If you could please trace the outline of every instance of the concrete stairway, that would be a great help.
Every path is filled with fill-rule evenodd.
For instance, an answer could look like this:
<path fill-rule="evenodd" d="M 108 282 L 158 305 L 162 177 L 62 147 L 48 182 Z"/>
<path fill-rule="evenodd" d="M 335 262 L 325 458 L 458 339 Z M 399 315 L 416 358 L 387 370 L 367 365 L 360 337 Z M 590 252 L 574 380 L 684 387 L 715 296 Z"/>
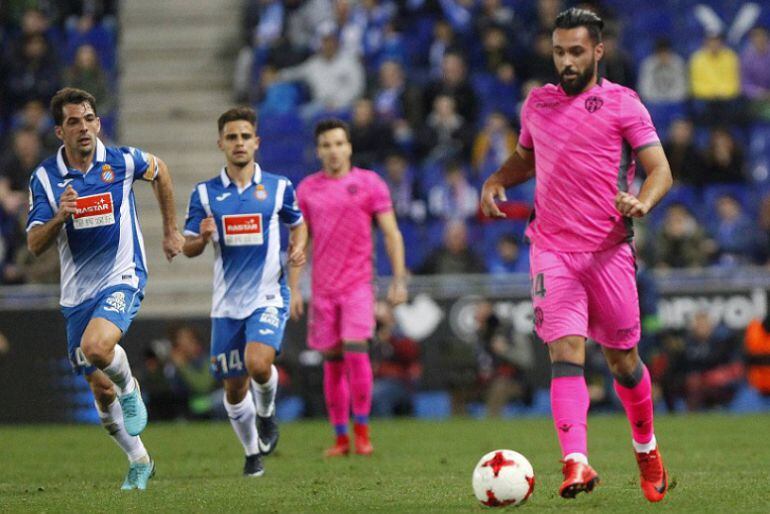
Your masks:
<path fill-rule="evenodd" d="M 187 0 L 132 0 L 121 4 L 122 36 L 120 46 L 121 79 L 120 90 L 120 143 L 141 148 L 159 156 L 168 164 L 174 179 L 178 220 L 181 230 L 187 201 L 195 183 L 217 173 L 222 164 L 222 156 L 216 146 L 216 119 L 231 103 L 232 66 L 237 52 L 240 0 L 219 0 L 215 2 L 191 2 Z M 212 251 L 192 260 L 179 256 L 171 265 L 165 261 L 162 250 L 162 227 L 160 215 L 151 186 L 138 182 L 135 188 L 150 272 L 146 298 L 142 309 L 143 315 L 159 316 L 172 315 L 184 316 L 207 314 L 210 308 Z"/>

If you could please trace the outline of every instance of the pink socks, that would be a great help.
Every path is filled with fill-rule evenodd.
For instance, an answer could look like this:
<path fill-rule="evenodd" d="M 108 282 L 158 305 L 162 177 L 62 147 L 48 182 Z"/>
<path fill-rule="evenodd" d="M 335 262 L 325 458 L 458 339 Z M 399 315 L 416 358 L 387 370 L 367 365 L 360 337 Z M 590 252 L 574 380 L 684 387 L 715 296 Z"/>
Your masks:
<path fill-rule="evenodd" d="M 624 408 L 631 427 L 632 435 L 634 442 L 643 445 L 652 441 L 653 435 L 653 404 L 651 396 L 651 381 L 648 369 L 640 360 L 637 369 L 628 377 L 615 377 L 614 388 Z"/>
<path fill-rule="evenodd" d="M 345 363 L 342 359 L 337 360 L 324 360 L 324 392 L 327 410 L 331 423 L 336 427 L 344 426 L 346 432 L 349 419 L 350 391 L 346 374 Z"/>
<path fill-rule="evenodd" d="M 589 398 L 588 391 L 583 374 L 583 367 L 575 364 L 564 362 L 554 362 L 552 366 L 551 395 L 551 402 L 552 414 L 563 457 L 576 453 L 587 457 L 587 414 L 589 406 Z"/>
<path fill-rule="evenodd" d="M 352 407 L 355 423 L 360 424 L 367 424 L 369 415 L 371 410 L 373 383 L 373 376 L 370 359 L 365 345 L 356 345 L 361 347 L 364 351 L 350 351 L 347 347 L 344 353 L 344 361 L 347 371 L 349 380 L 352 399 Z"/>

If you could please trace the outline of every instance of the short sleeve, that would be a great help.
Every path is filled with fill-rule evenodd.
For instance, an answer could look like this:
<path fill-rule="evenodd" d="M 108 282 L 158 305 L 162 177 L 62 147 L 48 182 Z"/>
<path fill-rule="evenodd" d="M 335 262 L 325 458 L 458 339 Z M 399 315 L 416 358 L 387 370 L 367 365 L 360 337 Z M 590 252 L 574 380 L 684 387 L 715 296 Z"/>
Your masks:
<path fill-rule="evenodd" d="M 284 223 L 293 227 L 303 222 L 303 216 L 300 209 L 296 193 L 292 182 L 287 180 L 283 196 L 282 205 L 279 211 L 279 219 Z"/>
<path fill-rule="evenodd" d="M 29 231 L 34 226 L 43 224 L 51 220 L 55 215 L 54 209 L 50 202 L 53 197 L 52 191 L 46 191 L 46 187 L 38 175 L 41 171 L 40 170 L 32 175 L 29 186 L 29 214 L 25 230 Z M 47 186 L 50 190 L 50 182 Z"/>
<path fill-rule="evenodd" d="M 631 145 L 632 149 L 636 152 L 646 147 L 660 144 L 660 141 L 649 113 L 636 93 L 629 92 L 621 97 L 620 114 L 620 122 L 623 139 Z"/>
<path fill-rule="evenodd" d="M 393 206 L 389 188 L 383 179 L 373 173 L 372 176 L 370 194 L 370 209 L 372 214 L 377 214 L 393 210 Z"/>
<path fill-rule="evenodd" d="M 131 155 L 134 165 L 134 181 L 138 180 L 153 181 L 157 177 L 158 169 L 157 159 L 154 155 L 133 147 L 124 147 L 123 150 Z"/>
<path fill-rule="evenodd" d="M 529 99 L 530 95 L 528 97 L 523 105 L 520 114 L 520 122 L 521 128 L 518 141 L 518 145 L 527 150 L 532 151 L 534 147 L 532 137 L 527 124 Z"/>
<path fill-rule="evenodd" d="M 203 207 L 197 187 L 195 187 L 192 191 L 188 205 L 185 219 L 184 232 L 184 236 L 198 236 L 200 233 L 200 222 L 207 217 L 204 207 Z"/>

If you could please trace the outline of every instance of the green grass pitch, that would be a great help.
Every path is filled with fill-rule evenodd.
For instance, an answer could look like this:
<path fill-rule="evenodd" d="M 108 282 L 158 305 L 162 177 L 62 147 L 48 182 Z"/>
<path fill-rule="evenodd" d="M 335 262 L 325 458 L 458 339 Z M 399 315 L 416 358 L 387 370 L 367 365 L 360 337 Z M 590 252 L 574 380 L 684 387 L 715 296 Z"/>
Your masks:
<path fill-rule="evenodd" d="M 770 512 L 770 466 L 769 415 L 735 417 L 712 414 L 657 417 L 656 430 L 674 487 L 661 504 L 647 504 L 640 491 L 625 418 L 618 416 L 591 416 L 589 420 L 589 449 L 592 463 L 603 480 L 595 492 L 567 501 L 556 494 L 561 479 L 557 441 L 549 419 L 492 420 L 456 419 L 442 423 L 411 420 L 375 421 L 372 428 L 376 452 L 372 458 L 353 456 L 332 460 L 322 459 L 322 449 L 332 441 L 329 427 L 321 421 L 284 424 L 277 454 L 266 458 L 266 474 L 260 478 L 241 478 L 242 451 L 228 423 L 150 424 L 142 437 L 157 462 L 157 475 L 146 492 L 118 490 L 128 465 L 119 451 L 98 426 L 0 426 L 0 512 L 282 512 L 478 512 L 489 510 L 476 503 L 470 484 L 471 469 L 485 452 L 500 448 L 516 449 L 528 457 L 535 468 L 537 484 L 532 499 L 517 512 L 693 512 L 731 513 Z"/>

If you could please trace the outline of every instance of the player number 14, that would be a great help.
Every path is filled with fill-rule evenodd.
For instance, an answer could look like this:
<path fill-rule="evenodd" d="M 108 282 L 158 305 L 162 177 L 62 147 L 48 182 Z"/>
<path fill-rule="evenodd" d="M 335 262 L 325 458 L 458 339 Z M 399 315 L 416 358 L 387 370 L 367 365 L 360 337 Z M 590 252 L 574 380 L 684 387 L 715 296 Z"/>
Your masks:
<path fill-rule="evenodd" d="M 227 373 L 230 371 L 237 370 L 239 371 L 243 369 L 243 364 L 239 354 L 238 349 L 229 351 L 229 362 L 226 353 L 221 353 L 216 356 L 220 368 L 222 373 Z"/>

